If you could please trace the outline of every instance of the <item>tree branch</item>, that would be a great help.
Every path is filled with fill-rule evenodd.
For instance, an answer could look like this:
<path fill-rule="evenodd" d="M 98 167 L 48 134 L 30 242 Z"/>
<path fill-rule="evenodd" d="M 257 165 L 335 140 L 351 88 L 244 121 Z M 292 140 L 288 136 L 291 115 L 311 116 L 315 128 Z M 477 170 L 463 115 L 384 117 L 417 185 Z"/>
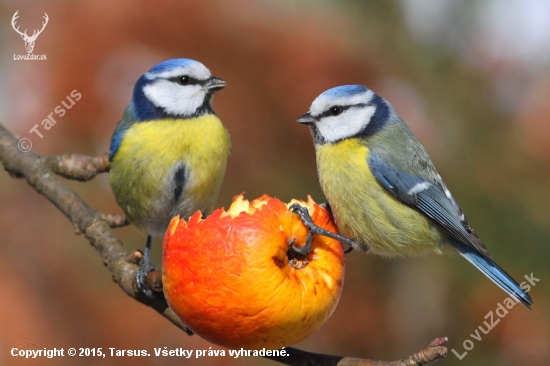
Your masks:
<path fill-rule="evenodd" d="M 288 348 L 290 356 L 286 357 L 267 357 L 273 360 L 289 365 L 296 366 L 309 366 L 313 365 L 326 366 L 411 366 L 424 365 L 442 358 L 446 357 L 448 351 L 444 345 L 448 338 L 437 338 L 429 344 L 427 348 L 416 353 L 406 359 L 391 362 L 381 361 L 377 361 L 347 357 L 336 356 L 312 353 L 294 349 Z"/>
<path fill-rule="evenodd" d="M 93 246 L 100 254 L 104 263 L 112 274 L 114 280 L 129 296 L 146 305 L 151 307 L 177 326 L 189 333 L 190 331 L 171 310 L 164 299 L 150 299 L 142 295 L 137 289 L 135 283 L 135 277 L 138 266 L 139 254 L 126 252 L 121 243 L 112 233 L 110 229 L 113 223 L 113 215 L 104 215 L 94 210 L 90 207 L 55 175 L 46 163 L 48 159 L 40 156 L 31 151 L 23 152 L 18 149 L 17 140 L 0 124 L 0 160 L 10 175 L 23 178 L 39 193 L 49 200 L 83 233 Z M 88 166 L 88 164 L 93 158 L 82 164 L 71 164 L 74 155 L 69 159 L 54 159 L 50 160 L 62 174 L 72 175 L 68 172 L 84 171 L 78 167 Z M 66 162 L 75 168 L 68 169 L 60 162 Z"/>
<path fill-rule="evenodd" d="M 129 224 L 123 215 L 104 214 L 94 210 L 58 178 L 56 174 L 66 178 L 87 181 L 99 174 L 109 170 L 108 156 L 90 157 L 77 154 L 70 154 L 58 156 L 41 156 L 31 151 L 23 152 L 18 149 L 18 141 L 0 123 L 0 161 L 11 176 L 23 178 L 39 193 L 49 200 L 84 234 L 91 244 L 99 253 L 104 263 L 108 268 L 114 280 L 125 293 L 139 302 L 152 308 L 179 328 L 191 335 L 191 330 L 184 325 L 171 310 L 163 297 L 150 299 L 142 295 L 137 289 L 135 282 L 136 273 L 141 255 L 140 251 L 130 252 L 125 251 L 120 241 L 113 234 L 111 229 Z M 405 359 L 393 362 L 377 361 L 312 353 L 292 348 L 286 349 L 290 356 L 280 357 L 266 357 L 288 365 L 359 366 L 402 366 L 423 365 L 446 356 L 447 350 L 444 346 L 447 338 L 437 338 L 425 349 Z M 158 291 L 161 287 L 160 272 L 150 272 L 146 283 Z"/>

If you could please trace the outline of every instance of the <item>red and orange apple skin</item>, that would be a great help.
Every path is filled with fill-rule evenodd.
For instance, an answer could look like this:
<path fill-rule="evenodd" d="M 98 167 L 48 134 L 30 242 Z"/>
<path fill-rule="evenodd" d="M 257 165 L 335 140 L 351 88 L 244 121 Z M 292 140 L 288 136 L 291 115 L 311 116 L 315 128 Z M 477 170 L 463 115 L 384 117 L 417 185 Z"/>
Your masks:
<path fill-rule="evenodd" d="M 336 226 L 327 210 L 317 204 L 309 197 L 308 202 L 294 200 L 287 205 L 279 200 L 265 195 L 248 203 L 241 195 L 236 197 L 228 211 L 217 210 L 204 220 L 198 212 L 186 222 L 177 217 L 172 220 L 164 239 L 163 264 L 163 285 L 166 299 L 176 315 L 198 335 L 215 344 L 229 348 L 259 349 L 263 348 L 276 349 L 294 344 L 308 337 L 331 316 L 339 300 L 344 278 L 345 262 L 341 242 L 322 236 L 314 235 L 310 254 L 305 262 L 289 261 L 288 254 L 290 242 L 299 247 L 306 243 L 307 229 L 298 217 L 287 209 L 291 203 L 298 202 L 307 207 L 316 225 L 337 233 Z"/>

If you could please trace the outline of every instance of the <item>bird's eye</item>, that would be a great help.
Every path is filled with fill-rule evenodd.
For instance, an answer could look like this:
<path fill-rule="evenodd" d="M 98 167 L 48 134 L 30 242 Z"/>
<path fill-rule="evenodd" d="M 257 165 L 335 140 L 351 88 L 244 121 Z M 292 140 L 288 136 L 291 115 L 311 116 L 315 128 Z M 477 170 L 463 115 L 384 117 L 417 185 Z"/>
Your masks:
<path fill-rule="evenodd" d="M 190 80 L 189 76 L 185 75 L 178 77 L 177 80 L 178 84 L 183 85 L 188 85 L 190 81 Z"/>
<path fill-rule="evenodd" d="M 330 108 L 329 112 L 331 116 L 336 116 L 341 114 L 343 110 L 342 107 L 338 106 L 335 106 Z"/>

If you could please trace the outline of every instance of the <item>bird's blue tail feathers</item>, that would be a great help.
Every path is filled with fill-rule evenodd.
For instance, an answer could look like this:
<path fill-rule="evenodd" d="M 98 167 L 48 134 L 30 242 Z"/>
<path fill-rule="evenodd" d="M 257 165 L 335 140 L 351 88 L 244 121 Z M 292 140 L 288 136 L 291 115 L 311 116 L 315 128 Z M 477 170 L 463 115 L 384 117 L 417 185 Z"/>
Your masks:
<path fill-rule="evenodd" d="M 451 237 L 450 241 L 451 245 L 465 258 L 507 293 L 516 299 L 529 309 L 533 302 L 528 293 L 524 291 L 516 281 L 494 262 L 473 248 Z"/>

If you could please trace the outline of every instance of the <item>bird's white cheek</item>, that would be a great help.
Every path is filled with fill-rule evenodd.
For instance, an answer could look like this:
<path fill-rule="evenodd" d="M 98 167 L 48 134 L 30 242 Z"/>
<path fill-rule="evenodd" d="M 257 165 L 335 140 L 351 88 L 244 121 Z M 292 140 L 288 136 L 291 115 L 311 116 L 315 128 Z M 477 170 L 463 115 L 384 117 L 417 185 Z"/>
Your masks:
<path fill-rule="evenodd" d="M 317 127 L 320 133 L 327 142 L 332 142 L 351 137 L 356 135 L 366 128 L 375 112 L 376 107 L 372 106 L 361 108 L 350 108 L 340 115 L 332 117 L 326 117 L 317 123 Z"/>
<path fill-rule="evenodd" d="M 192 115 L 202 105 L 206 93 L 202 87 L 198 85 L 190 85 L 184 86 L 165 80 L 160 80 L 144 87 L 144 94 L 155 106 L 162 107 L 167 113 L 177 115 Z"/>

